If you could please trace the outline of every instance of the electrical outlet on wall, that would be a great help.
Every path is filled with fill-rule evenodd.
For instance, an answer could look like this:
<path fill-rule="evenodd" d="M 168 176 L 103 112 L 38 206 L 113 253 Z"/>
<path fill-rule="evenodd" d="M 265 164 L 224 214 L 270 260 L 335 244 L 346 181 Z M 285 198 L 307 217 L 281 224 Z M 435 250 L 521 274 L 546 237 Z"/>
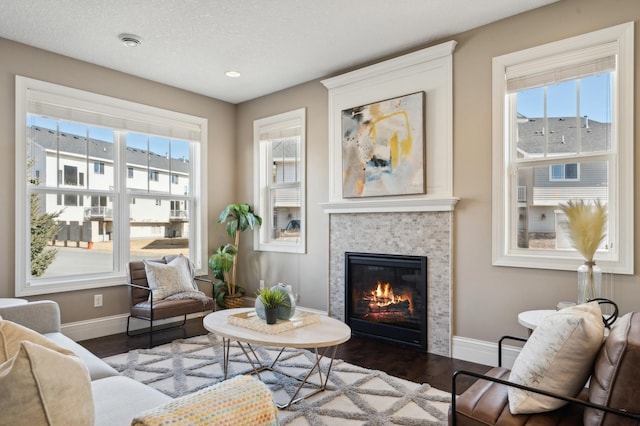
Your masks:
<path fill-rule="evenodd" d="M 94 297 L 94 307 L 102 307 L 103 305 L 103 295 L 101 294 L 95 294 Z"/>
<path fill-rule="evenodd" d="M 265 286 L 264 282 L 265 281 L 261 279 L 259 282 L 259 289 L 262 290 L 263 290 Z"/>

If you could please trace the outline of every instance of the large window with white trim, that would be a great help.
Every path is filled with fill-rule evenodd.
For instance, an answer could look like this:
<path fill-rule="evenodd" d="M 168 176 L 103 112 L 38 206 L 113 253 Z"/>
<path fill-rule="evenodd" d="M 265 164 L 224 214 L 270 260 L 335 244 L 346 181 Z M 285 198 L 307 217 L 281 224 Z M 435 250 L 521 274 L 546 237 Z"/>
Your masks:
<path fill-rule="evenodd" d="M 254 121 L 254 142 L 256 171 L 257 171 L 254 188 L 256 212 L 263 217 L 263 223 L 256 235 L 256 246 L 258 250 L 304 253 L 306 249 L 305 240 L 305 108 Z"/>
<path fill-rule="evenodd" d="M 206 154 L 207 119 L 160 109 L 22 77 L 16 78 L 16 295 L 31 295 L 123 284 L 126 279 L 126 264 L 132 260 L 160 258 L 165 255 L 182 253 L 190 258 L 201 272 L 206 272 L 206 168 L 201 166 Z"/>
<path fill-rule="evenodd" d="M 575 269 L 582 260 L 571 244 L 566 231 L 566 219 L 559 208 L 559 204 L 572 200 L 599 201 L 607 206 L 608 218 L 606 237 L 598 249 L 595 260 L 608 272 L 633 274 L 633 22 L 568 39 L 494 58 L 493 65 L 493 136 L 494 140 L 493 225 L 493 264 L 501 266 L 514 266 L 553 269 Z"/>

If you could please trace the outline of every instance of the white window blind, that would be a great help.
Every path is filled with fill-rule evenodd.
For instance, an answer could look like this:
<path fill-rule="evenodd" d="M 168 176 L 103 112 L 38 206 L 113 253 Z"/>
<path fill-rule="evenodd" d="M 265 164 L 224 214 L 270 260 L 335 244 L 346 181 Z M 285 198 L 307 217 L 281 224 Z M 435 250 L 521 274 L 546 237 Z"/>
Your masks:
<path fill-rule="evenodd" d="M 569 57 L 557 57 L 535 60 L 506 67 L 505 73 L 507 93 L 511 93 L 542 86 L 559 83 L 564 81 L 587 77 L 616 70 L 616 55 L 611 55 L 612 47 L 610 43 L 598 47 L 595 51 L 579 51 Z"/>
<path fill-rule="evenodd" d="M 149 114 L 143 114 L 127 109 L 125 105 L 114 107 L 106 105 L 97 105 L 69 97 L 48 93 L 33 89 L 27 89 L 27 110 L 31 113 L 96 126 L 135 132 L 178 139 L 193 140 L 200 140 L 200 127 L 191 123 L 171 119 L 160 113 L 156 116 Z M 68 105 L 73 102 L 73 106 Z"/>

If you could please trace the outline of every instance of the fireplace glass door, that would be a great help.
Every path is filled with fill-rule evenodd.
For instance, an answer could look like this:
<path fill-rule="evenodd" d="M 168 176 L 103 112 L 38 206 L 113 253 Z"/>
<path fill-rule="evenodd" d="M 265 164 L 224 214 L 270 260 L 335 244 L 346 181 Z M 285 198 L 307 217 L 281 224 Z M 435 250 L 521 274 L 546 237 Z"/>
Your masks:
<path fill-rule="evenodd" d="M 426 269 L 427 257 L 360 253 L 345 253 L 346 313 L 346 321 L 354 333 L 401 343 L 424 350 L 426 350 L 426 306 L 427 296 Z"/>

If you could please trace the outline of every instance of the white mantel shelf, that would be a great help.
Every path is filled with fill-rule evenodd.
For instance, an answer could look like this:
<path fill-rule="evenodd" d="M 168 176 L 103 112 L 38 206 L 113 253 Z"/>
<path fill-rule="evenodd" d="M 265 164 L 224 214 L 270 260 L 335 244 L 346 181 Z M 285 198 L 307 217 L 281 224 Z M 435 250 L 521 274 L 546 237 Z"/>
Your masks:
<path fill-rule="evenodd" d="M 320 205 L 326 214 L 343 213 L 375 213 L 398 212 L 423 212 L 446 211 L 453 211 L 455 206 L 460 198 L 452 197 L 424 198 L 414 199 L 409 198 L 397 199 L 390 197 L 387 199 L 374 199 L 370 200 L 362 199 L 345 200 L 322 203 Z"/>

